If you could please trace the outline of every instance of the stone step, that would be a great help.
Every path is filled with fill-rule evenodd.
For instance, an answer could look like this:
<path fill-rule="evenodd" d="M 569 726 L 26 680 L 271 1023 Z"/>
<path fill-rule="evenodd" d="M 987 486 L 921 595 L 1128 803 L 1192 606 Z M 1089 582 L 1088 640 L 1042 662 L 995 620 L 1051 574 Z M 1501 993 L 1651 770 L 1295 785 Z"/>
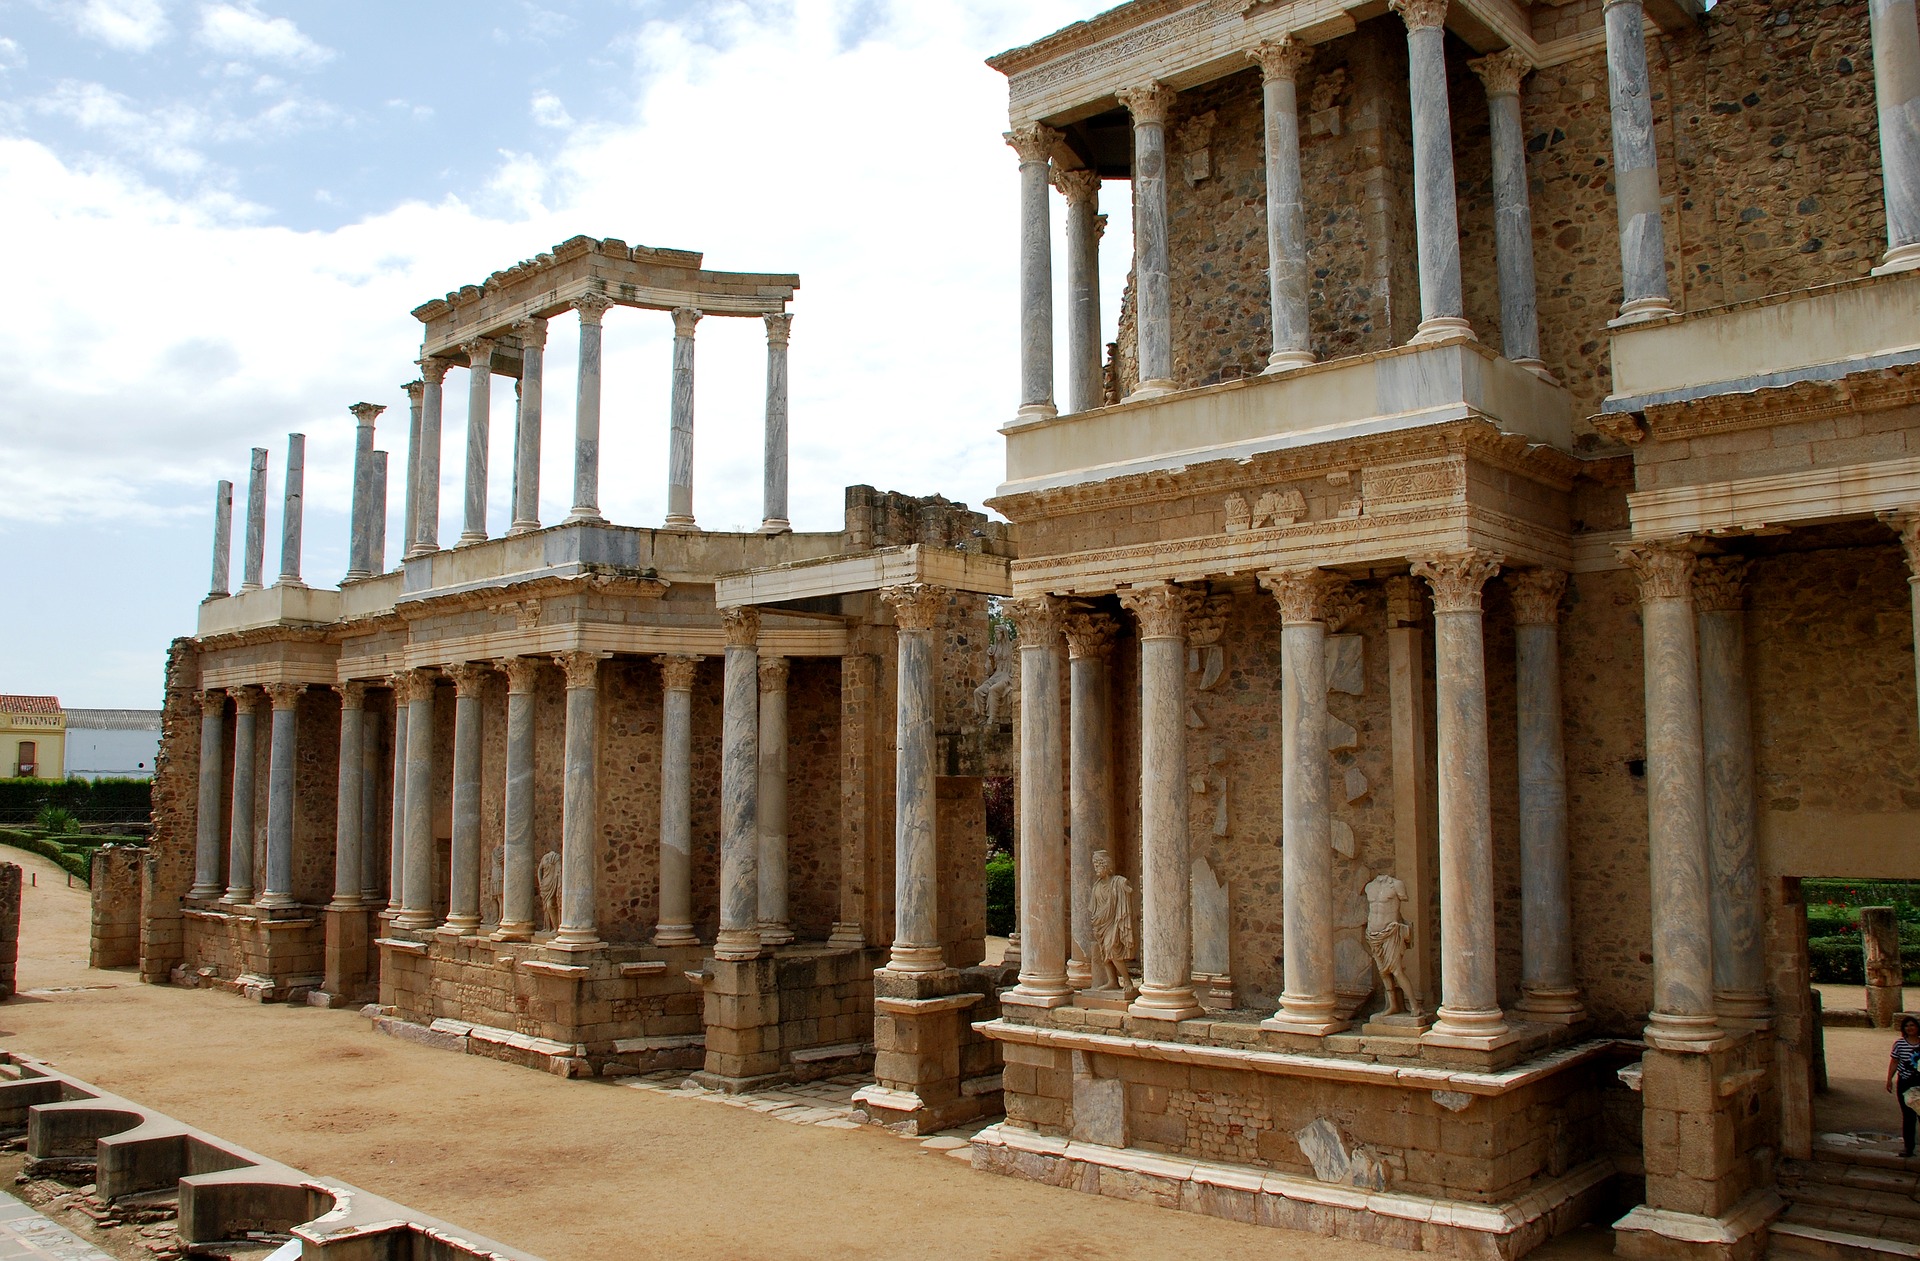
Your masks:
<path fill-rule="evenodd" d="M 1779 1188 L 1781 1195 L 1797 1208 L 1823 1208 L 1910 1222 L 1920 1231 L 1920 1202 L 1916 1202 L 1909 1191 L 1878 1190 L 1838 1183 L 1807 1183 L 1790 1187 L 1783 1182 Z"/>
<path fill-rule="evenodd" d="M 1805 1185 L 1841 1185 L 1911 1194 L 1920 1191 L 1920 1166 L 1913 1161 L 1901 1161 L 1895 1158 L 1895 1162 L 1840 1160 L 1784 1161 L 1778 1171 L 1778 1182 L 1783 1189 Z"/>
<path fill-rule="evenodd" d="M 1771 1226 L 1768 1256 L 1775 1261 L 1920 1261 L 1920 1245 L 1780 1219 Z"/>

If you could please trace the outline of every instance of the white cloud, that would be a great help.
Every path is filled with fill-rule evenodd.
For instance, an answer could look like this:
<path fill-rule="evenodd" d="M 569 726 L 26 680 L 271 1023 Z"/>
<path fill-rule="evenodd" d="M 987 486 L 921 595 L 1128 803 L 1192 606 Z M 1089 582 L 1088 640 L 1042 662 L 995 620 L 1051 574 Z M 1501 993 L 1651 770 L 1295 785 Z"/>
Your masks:
<path fill-rule="evenodd" d="M 306 36 L 291 19 L 265 16 L 249 3 L 211 3 L 202 5 L 197 39 L 203 46 L 221 55 L 245 58 L 259 58 L 297 66 L 314 66 L 329 60 L 335 53 Z"/>
<path fill-rule="evenodd" d="M 530 103 L 531 115 L 536 124 L 545 127 L 560 129 L 570 128 L 574 125 L 574 121 L 557 95 L 545 90 L 534 93 Z"/>
<path fill-rule="evenodd" d="M 0 37 L 0 72 L 26 64 L 26 59 L 17 42 L 10 38 Z"/>
<path fill-rule="evenodd" d="M 66 119 L 82 130 L 96 134 L 110 146 L 134 156 L 153 169 L 175 176 L 201 175 L 208 167 L 206 156 L 196 147 L 207 131 L 206 118 L 198 111 L 184 105 L 144 111 L 127 97 L 98 83 L 64 80 L 50 92 L 30 102 L 33 110 Z"/>
<path fill-rule="evenodd" d="M 52 8 L 81 34 L 123 51 L 146 53 L 169 36 L 170 28 L 163 4 L 158 0 L 65 0 Z"/>

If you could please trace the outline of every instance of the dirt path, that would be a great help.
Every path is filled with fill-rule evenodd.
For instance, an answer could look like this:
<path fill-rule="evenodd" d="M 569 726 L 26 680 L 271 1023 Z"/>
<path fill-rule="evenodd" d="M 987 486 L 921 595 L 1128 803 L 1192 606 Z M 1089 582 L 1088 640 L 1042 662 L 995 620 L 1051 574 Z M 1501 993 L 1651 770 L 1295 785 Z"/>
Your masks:
<path fill-rule="evenodd" d="M 0 1046 L 50 1060 L 66 1071 L 309 1172 L 334 1176 L 556 1261 L 594 1261 L 659 1253 L 683 1260 L 754 1258 L 1152 1258 L 1209 1260 L 1243 1254 L 1322 1261 L 1386 1261 L 1406 1255 L 1382 1248 L 1236 1224 L 973 1172 L 961 1162 L 891 1135 L 790 1124 L 744 1110 L 596 1082 L 571 1082 L 483 1059 L 438 1051 L 377 1036 L 355 1013 L 252 1004 L 225 994 L 141 985 L 129 974 L 85 967 L 87 901 L 51 863 L 10 849 L 2 855 L 38 877 L 26 894 L 20 980 L 23 996 L 0 1007 Z M 1587 1241 L 1563 1241 L 1553 1252 L 1598 1255 L 1607 1242 L 1600 1231 Z"/>

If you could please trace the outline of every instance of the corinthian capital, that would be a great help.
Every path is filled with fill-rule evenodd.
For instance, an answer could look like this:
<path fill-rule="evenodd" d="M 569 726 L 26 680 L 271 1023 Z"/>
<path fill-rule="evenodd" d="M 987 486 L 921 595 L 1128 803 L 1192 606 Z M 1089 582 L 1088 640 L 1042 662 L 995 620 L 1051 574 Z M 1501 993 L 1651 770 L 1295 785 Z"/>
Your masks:
<path fill-rule="evenodd" d="M 364 710 L 367 686 L 365 682 L 349 681 L 334 685 L 334 688 L 341 696 L 343 710 Z"/>
<path fill-rule="evenodd" d="M 676 338 L 692 338 L 697 324 L 704 314 L 699 308 L 675 308 L 671 313 Z"/>
<path fill-rule="evenodd" d="M 1449 0 L 1389 0 L 1391 8 L 1400 13 L 1409 30 L 1443 27 Z"/>
<path fill-rule="evenodd" d="M 296 707 L 300 696 L 306 689 L 307 684 L 295 682 L 272 682 L 264 685 L 264 689 L 274 710 L 290 710 Z"/>
<path fill-rule="evenodd" d="M 543 663 L 541 657 L 517 656 L 501 659 L 497 664 L 508 675 L 508 691 L 515 694 L 528 694 L 535 691 L 540 670 Z"/>
<path fill-rule="evenodd" d="M 1052 175 L 1052 183 L 1057 190 L 1062 193 L 1070 206 L 1089 204 L 1097 205 L 1101 182 L 1098 172 L 1088 168 L 1072 170 L 1063 170 L 1055 166 Z"/>
<path fill-rule="evenodd" d="M 763 316 L 766 328 L 769 346 L 784 347 L 788 345 L 793 317 L 792 313 L 768 313 Z"/>
<path fill-rule="evenodd" d="M 790 662 L 788 658 L 779 656 L 760 657 L 757 667 L 760 691 L 764 693 L 773 692 L 785 692 L 788 686 L 790 671 Z"/>
<path fill-rule="evenodd" d="M 1507 573 L 1506 580 L 1512 602 L 1515 625 L 1554 625 L 1558 623 L 1560 606 L 1567 582 L 1567 573 L 1543 567 Z"/>
<path fill-rule="evenodd" d="M 403 385 L 403 389 L 407 394 L 411 408 L 417 409 L 421 404 L 421 400 L 424 390 L 424 381 L 417 379 Z"/>
<path fill-rule="evenodd" d="M 730 647 L 757 647 L 760 627 L 760 610 L 752 606 L 739 606 L 720 610 L 726 645 Z"/>
<path fill-rule="evenodd" d="M 1441 555 L 1415 560 L 1411 566 L 1411 573 L 1426 580 L 1433 593 L 1435 613 L 1480 612 L 1484 584 L 1497 573 L 1504 557 L 1481 549 L 1468 549 L 1461 552 Z"/>
<path fill-rule="evenodd" d="M 264 697 L 259 688 L 252 686 L 242 686 L 231 691 L 237 714 L 256 714 Z"/>
<path fill-rule="evenodd" d="M 450 665 L 446 672 L 454 681 L 457 697 L 479 697 L 488 678 L 493 672 L 493 666 L 478 662 L 466 662 Z"/>
<path fill-rule="evenodd" d="M 1745 559 L 1731 556 L 1700 557 L 1695 570 L 1692 589 L 1696 612 L 1737 612 L 1745 608 L 1745 585 L 1749 563 Z"/>
<path fill-rule="evenodd" d="M 1022 165 L 1048 162 L 1061 136 L 1060 131 L 1036 122 L 1016 126 L 1002 135 L 1006 143 L 1016 151 Z"/>
<path fill-rule="evenodd" d="M 1263 83 L 1281 80 L 1291 82 L 1296 80 L 1299 72 L 1312 61 L 1313 47 L 1290 35 L 1275 41 L 1262 42 L 1248 51 L 1247 56 L 1261 68 Z"/>
<path fill-rule="evenodd" d="M 1200 599 L 1199 593 L 1170 582 L 1131 588 L 1118 593 L 1122 607 L 1136 618 L 1141 639 L 1162 638 L 1184 639 L 1187 618 Z"/>
<path fill-rule="evenodd" d="M 430 701 L 433 697 L 438 677 L 438 671 L 429 667 L 420 667 L 393 676 L 397 703 L 406 704 L 416 701 Z"/>
<path fill-rule="evenodd" d="M 881 588 L 880 597 L 892 610 L 897 628 L 903 631 L 931 631 L 939 625 L 952 593 L 945 587 L 923 583 L 913 583 Z"/>
<path fill-rule="evenodd" d="M 496 343 L 492 338 L 478 337 L 465 342 L 463 348 L 468 356 L 470 370 L 476 373 L 491 372 L 491 359 Z"/>
<path fill-rule="evenodd" d="M 1484 57 L 1470 60 L 1466 64 L 1482 79 L 1489 97 L 1495 97 L 1518 94 L 1522 80 L 1533 69 L 1532 62 L 1516 49 L 1510 47 Z"/>
<path fill-rule="evenodd" d="M 555 659 L 562 667 L 566 676 L 566 685 L 569 690 L 580 689 L 592 689 L 597 687 L 599 662 L 612 655 L 606 652 L 578 650 L 555 653 Z"/>
<path fill-rule="evenodd" d="M 591 292 L 580 295 L 571 301 L 570 306 L 577 313 L 581 323 L 586 325 L 599 326 L 605 313 L 615 303 L 603 293 Z"/>
<path fill-rule="evenodd" d="M 1056 644 L 1062 629 L 1064 603 L 1055 597 L 1041 595 L 1006 601 L 1002 608 L 1014 623 L 1021 647 L 1051 647 Z"/>
<path fill-rule="evenodd" d="M 442 383 L 447 372 L 452 365 L 448 359 L 437 356 L 427 356 L 418 361 L 422 372 L 423 381 L 425 385 L 438 386 Z"/>
<path fill-rule="evenodd" d="M 1128 110 L 1135 125 L 1150 125 L 1163 126 L 1178 95 L 1175 90 L 1159 82 L 1150 82 L 1144 85 L 1119 90 L 1115 95 L 1122 106 Z"/>
<path fill-rule="evenodd" d="M 1910 572 L 1920 577 L 1920 508 L 1906 508 L 1898 510 L 1880 513 L 1878 518 L 1895 531 L 1906 555 Z"/>
<path fill-rule="evenodd" d="M 546 344 L 548 332 L 548 323 L 546 319 L 537 317 L 531 317 L 515 322 L 511 329 L 524 348 L 543 348 Z"/>
<path fill-rule="evenodd" d="M 358 425 L 365 427 L 372 427 L 379 416 L 387 409 L 383 406 L 365 402 L 360 402 L 350 406 L 349 411 L 355 418 Z"/>
<path fill-rule="evenodd" d="M 226 691 L 215 689 L 201 692 L 201 704 L 203 715 L 212 716 L 223 714 L 227 696 Z"/>
<path fill-rule="evenodd" d="M 1097 611 L 1083 611 L 1069 614 L 1064 620 L 1064 632 L 1067 638 L 1070 658 L 1078 658 L 1102 656 L 1110 652 L 1119 624 L 1111 615 Z"/>
<path fill-rule="evenodd" d="M 1314 566 L 1262 572 L 1258 580 L 1274 597 L 1281 611 L 1283 625 L 1321 623 L 1345 620 L 1354 597 L 1349 582 L 1340 575 Z"/>
<path fill-rule="evenodd" d="M 655 658 L 661 669 L 663 689 L 667 691 L 690 691 L 694 684 L 699 663 L 702 658 L 694 655 L 660 655 Z"/>
<path fill-rule="evenodd" d="M 1620 548 L 1618 555 L 1634 572 L 1639 584 L 1639 593 L 1642 604 L 1661 599 L 1691 599 L 1692 581 L 1698 562 L 1698 556 L 1685 546 L 1672 544 L 1640 544 Z"/>

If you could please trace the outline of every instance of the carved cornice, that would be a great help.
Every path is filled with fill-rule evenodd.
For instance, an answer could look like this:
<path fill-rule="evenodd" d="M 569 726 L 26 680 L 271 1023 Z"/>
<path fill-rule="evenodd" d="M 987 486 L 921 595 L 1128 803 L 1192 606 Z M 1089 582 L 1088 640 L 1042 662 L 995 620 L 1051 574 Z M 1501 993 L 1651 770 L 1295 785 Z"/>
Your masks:
<path fill-rule="evenodd" d="M 1745 559 L 1733 556 L 1708 556 L 1699 558 L 1693 577 L 1692 590 L 1696 612 L 1739 612 L 1745 608 L 1745 585 L 1749 564 Z"/>
<path fill-rule="evenodd" d="M 1484 584 L 1497 573 L 1504 557 L 1481 549 L 1468 549 L 1460 552 L 1415 559 L 1410 567 L 1414 575 L 1425 579 L 1432 591 L 1436 614 L 1480 612 Z"/>
<path fill-rule="evenodd" d="M 604 315 L 608 309 L 614 305 L 613 301 L 602 293 L 586 293 L 572 300 L 569 305 L 577 313 L 581 324 L 592 326 L 600 326 Z"/>
<path fill-rule="evenodd" d="M 1466 65 L 1482 79 L 1489 97 L 1518 95 L 1523 78 L 1534 69 L 1529 59 L 1516 49 L 1509 47 L 1493 54 L 1468 61 Z"/>
<path fill-rule="evenodd" d="M 1021 648 L 1033 647 L 1052 648 L 1056 646 L 1062 631 L 1066 606 L 1062 600 L 1051 596 L 1041 595 L 1006 601 L 1000 608 L 1014 622 Z"/>
<path fill-rule="evenodd" d="M 343 710 L 364 710 L 368 684 L 358 681 L 349 681 L 333 685 L 334 690 L 340 694 Z"/>
<path fill-rule="evenodd" d="M 519 611 L 544 599 L 583 594 L 650 600 L 660 599 L 672 584 L 660 579 L 613 567 L 591 568 L 577 575 L 543 577 L 410 600 L 395 607 L 397 616 L 407 622 L 483 609 L 504 615 L 512 612 L 518 618 Z"/>
<path fill-rule="evenodd" d="M 1200 598 L 1199 592 L 1174 584 L 1160 583 L 1148 586 L 1129 588 L 1118 593 L 1121 606 L 1136 619 L 1140 639 L 1172 638 L 1184 640 L 1186 620 Z"/>
<path fill-rule="evenodd" d="M 495 671 L 491 664 L 479 662 L 463 662 L 447 666 L 446 673 L 454 681 L 457 697 L 477 697 L 481 695 L 488 680 Z"/>
<path fill-rule="evenodd" d="M 1087 610 L 1069 613 L 1063 620 L 1063 630 L 1068 643 L 1070 659 L 1104 656 L 1110 652 L 1119 629 L 1117 620 L 1105 612 Z"/>
<path fill-rule="evenodd" d="M 1158 82 L 1151 82 L 1140 86 L 1122 89 L 1115 94 L 1121 105 L 1127 109 L 1135 126 L 1151 125 L 1164 126 L 1178 95 L 1174 89 Z"/>
<path fill-rule="evenodd" d="M 1301 567 L 1260 573 L 1259 583 L 1273 595 L 1281 611 L 1283 625 L 1324 623 L 1330 620 L 1330 608 L 1336 606 L 1344 613 L 1354 601 L 1351 585 L 1344 576 L 1316 567 Z"/>
<path fill-rule="evenodd" d="M 1039 123 L 1028 123 L 1014 127 L 1002 135 L 1005 142 L 1017 152 L 1021 165 L 1048 162 L 1061 137 L 1060 131 Z"/>
<path fill-rule="evenodd" d="M 1263 42 L 1248 50 L 1247 57 L 1261 68 L 1263 82 L 1296 81 L 1299 72 L 1311 63 L 1314 51 L 1312 46 L 1292 36 L 1285 36 L 1279 40 Z"/>
<path fill-rule="evenodd" d="M 760 610 L 753 606 L 740 606 L 720 610 L 726 647 L 757 647 L 760 628 Z"/>
<path fill-rule="evenodd" d="M 453 366 L 450 360 L 437 356 L 429 356 L 418 361 L 424 385 L 438 387 L 442 384 L 447 371 Z"/>
<path fill-rule="evenodd" d="M 508 690 L 510 694 L 528 694 L 536 691 L 538 679 L 545 661 L 541 657 L 527 656 L 516 656 L 501 659 L 495 664 L 506 673 L 508 680 Z"/>
<path fill-rule="evenodd" d="M 783 656 L 760 657 L 758 664 L 759 690 L 763 693 L 778 693 L 787 691 L 790 672 L 790 660 Z"/>
<path fill-rule="evenodd" d="M 1545 568 L 1534 568 L 1507 573 L 1506 577 L 1513 608 L 1513 617 L 1516 625 L 1557 625 L 1568 576 L 1564 571 Z"/>
<path fill-rule="evenodd" d="M 1389 628 L 1418 626 L 1424 617 L 1426 601 L 1422 584 L 1411 574 L 1390 576 L 1385 583 L 1387 599 L 1387 618 Z"/>
<path fill-rule="evenodd" d="M 1707 434 L 1756 429 L 1920 405 L 1920 365 L 1901 365 L 1855 374 L 1833 381 L 1805 381 L 1777 387 L 1714 395 L 1684 402 L 1649 405 L 1644 409 L 1645 421 L 1656 440 L 1671 441 Z"/>
<path fill-rule="evenodd" d="M 681 307 L 673 310 L 671 315 L 677 340 L 694 338 L 696 324 L 703 318 L 704 312 L 696 308 Z"/>
<path fill-rule="evenodd" d="M 600 651 L 574 650 L 554 654 L 554 658 L 564 670 L 568 690 L 597 688 L 599 663 L 612 654 Z"/>
<path fill-rule="evenodd" d="M 897 628 L 902 631 L 931 631 L 939 625 L 952 594 L 948 588 L 931 584 L 913 583 L 881 588 L 879 593 L 882 600 L 892 610 Z"/>
<path fill-rule="evenodd" d="M 1389 0 L 1391 8 L 1402 16 L 1409 30 L 1443 28 L 1448 6 L 1448 0 Z"/>
<path fill-rule="evenodd" d="M 655 657 L 661 671 L 663 689 L 669 691 L 690 691 L 694 684 L 701 657 L 692 655 L 670 654 Z"/>
<path fill-rule="evenodd" d="M 511 327 L 513 332 L 525 349 L 544 348 L 548 335 L 548 321 L 541 317 L 529 317 L 514 323 Z"/>
<path fill-rule="evenodd" d="M 793 317 L 792 313 L 768 313 L 763 316 L 766 328 L 769 346 L 786 347 L 789 343 L 790 333 Z"/>
<path fill-rule="evenodd" d="M 476 337 L 465 342 L 462 347 L 468 355 L 470 371 L 476 374 L 489 374 L 491 370 L 491 357 L 497 344 L 495 340 L 487 337 Z"/>
<path fill-rule="evenodd" d="M 1698 556 L 1684 544 L 1639 544 L 1620 548 L 1618 553 L 1622 560 L 1634 573 L 1638 582 L 1641 604 L 1662 599 L 1690 600 L 1693 576 L 1698 563 Z"/>
<path fill-rule="evenodd" d="M 1102 180 L 1097 171 L 1090 169 L 1061 170 L 1057 165 L 1052 172 L 1052 185 L 1062 193 L 1070 207 L 1085 204 L 1097 205 Z"/>
<path fill-rule="evenodd" d="M 267 683 L 262 686 L 275 711 L 291 710 L 297 707 L 299 697 L 308 688 L 305 683 L 280 681 Z"/>
<path fill-rule="evenodd" d="M 372 427 L 379 416 L 387 409 L 383 406 L 365 402 L 360 402 L 350 406 L 349 411 L 354 417 L 358 425 L 364 427 Z"/>

